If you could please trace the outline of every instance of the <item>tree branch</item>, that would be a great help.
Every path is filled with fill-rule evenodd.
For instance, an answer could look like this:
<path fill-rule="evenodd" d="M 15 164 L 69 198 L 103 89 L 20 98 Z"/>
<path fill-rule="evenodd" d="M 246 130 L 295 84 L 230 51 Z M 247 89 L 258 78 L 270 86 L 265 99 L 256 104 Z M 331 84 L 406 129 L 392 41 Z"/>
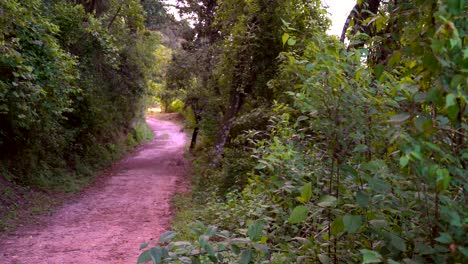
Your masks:
<path fill-rule="evenodd" d="M 464 133 L 457 130 L 452 129 L 448 128 L 440 127 L 436 127 L 437 129 L 442 130 L 449 132 L 454 133 L 463 137 L 468 137 L 468 134 L 464 134 Z"/>
<path fill-rule="evenodd" d="M 362 31 L 371 36 L 371 29 L 373 23 L 367 24 L 365 22 L 367 19 L 378 12 L 381 0 L 366 0 L 361 3 L 357 3 L 352 10 L 349 15 L 347 19 L 343 28 L 341 38 L 340 36 L 340 40 L 343 44 L 346 36 L 346 32 L 352 20 L 354 20 L 355 24 L 360 27 Z M 357 29 L 353 29 L 353 33 L 356 33 Z"/>
<path fill-rule="evenodd" d="M 121 10 L 123 5 L 123 2 L 122 2 L 119 7 L 116 13 L 115 14 L 112 18 L 107 28 L 108 28 L 109 31 L 113 23 L 117 17 Z"/>
<path fill-rule="evenodd" d="M 340 40 L 343 44 L 346 37 L 346 32 L 349 27 L 349 25 L 352 19 L 356 16 L 355 12 L 355 8 L 356 8 L 355 6 L 348 16 L 347 20 L 346 21 L 342 30 L 342 33 L 340 39 Z"/>

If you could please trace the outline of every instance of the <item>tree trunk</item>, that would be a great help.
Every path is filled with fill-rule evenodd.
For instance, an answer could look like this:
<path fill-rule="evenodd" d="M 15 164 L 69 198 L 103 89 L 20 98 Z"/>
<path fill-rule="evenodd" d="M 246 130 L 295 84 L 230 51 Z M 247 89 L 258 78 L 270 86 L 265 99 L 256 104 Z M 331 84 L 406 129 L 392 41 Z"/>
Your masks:
<path fill-rule="evenodd" d="M 110 30 L 111 27 L 113 23 L 119 14 L 122 8 L 123 4 L 123 2 L 122 2 L 117 10 L 115 14 L 112 18 L 108 25 L 107 29 Z"/>
<path fill-rule="evenodd" d="M 108 0 L 74 0 L 74 3 L 83 5 L 83 6 L 88 13 L 92 13 L 95 12 L 96 16 L 98 16 L 98 17 L 104 13 L 108 6 Z"/>
<path fill-rule="evenodd" d="M 351 21 L 354 20 L 353 34 L 356 34 L 358 30 L 355 28 L 359 26 L 359 30 L 368 35 L 371 36 L 373 35 L 372 29 L 373 27 L 372 23 L 370 24 L 366 24 L 366 20 L 370 17 L 378 12 L 381 0 L 364 0 L 360 5 L 358 2 L 350 13 L 347 19 L 343 28 L 340 40 L 343 44 L 346 36 L 346 32 L 349 27 Z M 361 44 L 356 45 L 361 47 Z"/>
<path fill-rule="evenodd" d="M 199 122 L 201 119 L 200 115 L 199 114 L 195 114 L 195 126 L 192 135 L 190 147 L 189 146 L 190 151 L 193 151 L 194 147 L 195 148 L 199 131 Z"/>
<path fill-rule="evenodd" d="M 236 117 L 240 110 L 244 100 L 245 95 L 235 91 L 230 95 L 230 104 L 227 110 L 223 119 L 223 123 L 221 128 L 218 133 L 216 143 L 214 147 L 213 154 L 213 160 L 212 165 L 216 167 L 219 165 L 219 162 L 223 153 L 224 147 L 227 141 L 230 131 L 234 124 Z"/>

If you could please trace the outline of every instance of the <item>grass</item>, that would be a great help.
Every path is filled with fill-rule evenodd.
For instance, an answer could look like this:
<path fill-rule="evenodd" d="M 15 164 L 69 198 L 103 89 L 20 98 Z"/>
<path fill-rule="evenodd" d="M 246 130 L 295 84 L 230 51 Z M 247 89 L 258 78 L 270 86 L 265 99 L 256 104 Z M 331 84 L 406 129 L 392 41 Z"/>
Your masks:
<path fill-rule="evenodd" d="M 205 222 L 209 217 L 207 209 L 207 197 L 211 196 L 214 192 L 212 185 L 214 184 L 211 172 L 212 172 L 211 168 L 209 167 L 208 156 L 203 155 L 204 150 L 200 150 L 194 157 L 189 153 L 185 154 L 185 158 L 192 161 L 190 170 L 188 172 L 188 177 L 190 181 L 191 191 L 186 193 L 180 193 L 175 195 L 172 200 L 172 207 L 175 213 L 171 223 L 171 229 L 177 232 L 176 240 L 183 241 L 193 241 L 199 238 L 191 232 L 191 226 L 198 221 Z"/>
<path fill-rule="evenodd" d="M 51 212 L 54 207 L 59 204 L 61 199 L 59 199 L 58 195 L 54 197 L 52 194 L 32 189 L 32 188 L 20 186 L 7 182 L 4 180 L 0 179 L 0 213 L 0 232 L 6 232 L 11 231 L 17 228 L 18 226 L 28 224 L 35 223 L 37 219 L 36 216 L 47 212 Z"/>
<path fill-rule="evenodd" d="M 183 241 L 194 241 L 197 237 L 191 232 L 190 227 L 195 221 L 200 220 L 198 217 L 202 209 L 200 205 L 193 201 L 191 192 L 187 193 L 175 195 L 172 200 L 172 208 L 176 213 L 172 220 L 171 224 L 171 228 L 177 232 L 176 240 Z"/>

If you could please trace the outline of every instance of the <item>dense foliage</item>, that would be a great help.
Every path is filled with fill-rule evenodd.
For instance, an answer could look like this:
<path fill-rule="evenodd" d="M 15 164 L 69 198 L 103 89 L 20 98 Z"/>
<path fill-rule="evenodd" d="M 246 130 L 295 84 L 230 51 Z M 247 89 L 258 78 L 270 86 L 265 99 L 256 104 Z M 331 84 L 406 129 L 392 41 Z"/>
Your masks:
<path fill-rule="evenodd" d="M 175 223 L 179 238 L 191 241 L 170 242 L 177 236 L 174 232 L 164 233 L 157 245 L 143 252 L 138 261 L 197 263 L 356 263 L 464 263 L 468 257 L 466 226 L 468 214 L 466 206 L 467 170 L 467 106 L 468 37 L 467 6 L 463 1 L 408 0 L 404 1 L 358 1 L 345 26 L 349 44 L 323 34 L 328 24 L 320 1 L 255 1 L 219 1 L 212 9 L 215 20 L 200 16 L 194 36 L 176 56 L 168 75 L 168 88 L 179 89 L 179 95 L 196 114 L 203 140 L 195 153 L 192 205 L 184 206 Z M 183 1 L 185 12 L 197 13 L 200 7 L 210 7 L 211 0 L 201 4 Z M 188 232 L 184 225 L 196 221 Z M 208 37 L 201 39 L 203 31 Z"/>
<path fill-rule="evenodd" d="M 135 0 L 115 1 L 6 0 L 0 2 L 0 169 L 3 178 L 24 185 L 32 185 L 47 189 L 73 190 L 94 170 L 114 159 L 129 146 L 133 146 L 142 139 L 144 128 L 143 116 L 144 96 L 149 93 L 147 87 L 150 80 L 156 81 L 158 77 L 153 66 L 155 59 L 153 52 L 160 47 L 160 35 L 145 28 L 145 10 L 153 10 L 149 0 L 144 6 Z M 154 26 L 158 21 L 166 19 L 167 15 L 162 11 L 159 19 L 153 14 L 153 20 L 146 22 Z"/>

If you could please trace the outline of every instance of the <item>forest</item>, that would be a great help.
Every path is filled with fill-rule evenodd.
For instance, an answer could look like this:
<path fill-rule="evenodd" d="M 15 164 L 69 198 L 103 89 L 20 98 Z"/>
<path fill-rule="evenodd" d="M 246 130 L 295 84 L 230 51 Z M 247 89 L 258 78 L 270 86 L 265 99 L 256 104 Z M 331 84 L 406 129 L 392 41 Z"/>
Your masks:
<path fill-rule="evenodd" d="M 14 211 L 21 207 L 42 206 L 35 201 L 50 201 L 52 197 L 47 194 L 61 192 L 76 192 L 91 183 L 96 172 L 108 166 L 138 144 L 152 136 L 144 121 L 144 111 L 151 99 L 151 91 L 157 83 L 162 83 L 164 78 L 161 64 L 171 48 L 179 45 L 180 37 L 189 27 L 183 23 L 176 23 L 165 11 L 161 3 L 155 0 L 138 1 L 128 0 L 91 1 L 39 0 L 1 0 L 0 5 L 0 216 L 0 229 L 8 228 L 8 219 L 15 216 Z"/>
<path fill-rule="evenodd" d="M 0 6 L 0 181 L 16 190 L 75 191 L 89 184 L 95 171 L 110 164 L 151 135 L 144 121 L 145 108 L 159 104 L 164 111 L 180 113 L 184 118 L 191 140 L 186 156 L 191 162 L 189 192 L 177 195 L 173 200 L 175 214 L 170 231 L 163 233 L 157 242 L 134 245 L 141 250 L 137 263 L 436 263 L 466 263 L 468 256 L 467 164 L 468 5 L 462 0 L 358 0 L 346 20 L 340 37 L 325 34 L 331 23 L 324 3 L 319 0 L 177 0 L 175 5 L 183 19 L 178 21 L 164 9 L 164 3 L 154 0 L 2 0 Z M 11 204 L 7 197 L 2 196 L 0 206 Z"/>

